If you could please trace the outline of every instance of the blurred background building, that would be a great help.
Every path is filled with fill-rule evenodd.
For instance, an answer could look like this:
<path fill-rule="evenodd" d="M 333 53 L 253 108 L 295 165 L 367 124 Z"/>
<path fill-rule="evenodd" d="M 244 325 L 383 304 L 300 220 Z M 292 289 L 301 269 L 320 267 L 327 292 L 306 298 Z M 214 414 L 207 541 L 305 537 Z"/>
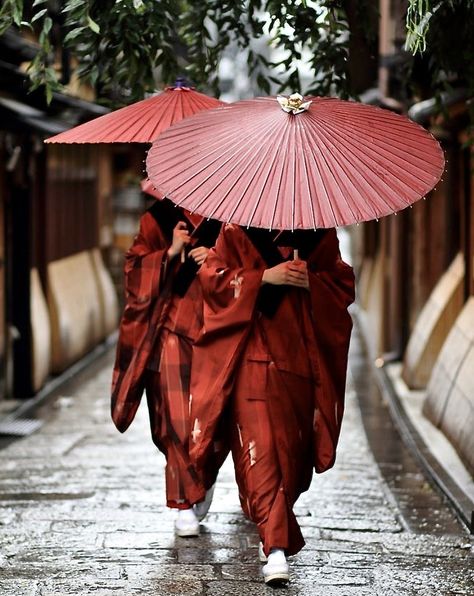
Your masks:
<path fill-rule="evenodd" d="M 472 473 L 474 469 L 474 194 L 468 94 L 465 88 L 454 86 L 440 97 L 443 107 L 441 115 L 436 100 L 428 91 L 409 96 L 401 82 L 407 54 L 402 50 L 406 36 L 405 21 L 406 3 L 395 0 L 380 0 L 378 68 L 375 86 L 361 95 L 364 99 L 404 113 L 427 129 L 440 141 L 446 156 L 446 169 L 443 178 L 427 199 L 398 214 L 353 230 L 353 235 L 358 282 L 358 300 L 369 352 L 376 365 L 387 369 L 397 391 L 409 400 L 417 400 L 422 415 L 449 438 Z M 419 71 L 420 89 L 424 73 Z"/>
<path fill-rule="evenodd" d="M 66 51 L 59 56 L 67 94 L 55 93 L 49 106 L 42 90 L 30 92 L 24 69 L 37 51 L 37 45 L 11 28 L 0 39 L 0 400 L 10 397 L 21 399 L 37 393 L 52 375 L 58 375 L 108 337 L 116 328 L 118 317 L 118 301 L 114 282 L 121 285 L 123 253 L 135 234 L 136 222 L 144 201 L 138 185 L 143 164 L 144 148 L 127 146 L 61 145 L 44 145 L 43 139 L 109 111 L 95 102 L 93 90 L 81 84 L 70 74 L 73 69 Z"/>

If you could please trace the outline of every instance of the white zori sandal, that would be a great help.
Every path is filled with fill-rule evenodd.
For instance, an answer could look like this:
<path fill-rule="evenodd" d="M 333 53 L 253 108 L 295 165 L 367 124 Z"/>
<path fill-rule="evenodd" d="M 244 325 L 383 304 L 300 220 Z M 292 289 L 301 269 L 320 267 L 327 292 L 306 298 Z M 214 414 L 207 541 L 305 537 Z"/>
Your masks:
<path fill-rule="evenodd" d="M 178 516 L 175 522 L 175 532 L 177 536 L 182 537 L 195 537 L 199 536 L 200 529 L 199 526 L 199 521 L 195 514 L 194 510 L 191 508 L 187 509 L 183 509 L 178 511 Z"/>
<path fill-rule="evenodd" d="M 289 566 L 283 549 L 274 548 L 269 552 L 267 564 L 262 568 L 263 572 L 265 584 L 273 587 L 287 584 L 289 581 Z"/>

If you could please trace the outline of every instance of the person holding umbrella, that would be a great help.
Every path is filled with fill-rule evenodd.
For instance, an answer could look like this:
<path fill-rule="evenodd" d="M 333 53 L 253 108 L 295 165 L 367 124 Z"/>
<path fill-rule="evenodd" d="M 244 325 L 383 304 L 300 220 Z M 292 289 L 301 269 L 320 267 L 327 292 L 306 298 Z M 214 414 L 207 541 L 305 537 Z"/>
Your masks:
<path fill-rule="evenodd" d="M 263 571 L 266 583 L 285 582 L 290 578 L 286 556 L 295 554 L 303 547 L 304 541 L 292 508 L 301 493 L 310 487 L 313 465 L 318 473 L 333 466 L 343 411 L 347 354 L 352 323 L 347 308 L 354 299 L 354 279 L 351 267 L 341 260 L 335 231 L 280 233 L 226 224 L 200 272 L 205 302 L 204 331 L 195 347 L 192 391 L 193 397 L 191 454 L 200 469 L 206 469 L 217 419 L 227 416 L 236 476 L 242 508 L 246 516 L 256 523 L 262 544 L 261 557 L 268 556 L 268 562 Z M 295 248 L 300 257 L 293 261 Z"/>
<path fill-rule="evenodd" d="M 159 193 L 155 193 L 153 185 L 146 182 L 142 185 L 143 190 L 158 199 L 140 220 L 140 231 L 126 256 L 125 268 L 126 306 L 122 317 L 116 359 L 113 373 L 111 406 L 113 422 L 122 433 L 132 422 L 145 388 L 147 395 L 153 440 L 167 457 L 166 482 L 168 506 L 179 509 L 175 532 L 183 536 L 193 536 L 199 533 L 199 521 L 206 513 L 212 497 L 212 485 L 218 472 L 211 470 L 205 479 L 198 477 L 189 460 L 188 448 L 189 428 L 189 379 L 193 342 L 200 328 L 202 311 L 202 299 L 196 273 L 214 242 L 220 226 L 217 222 L 205 222 L 174 206 Z M 46 143 L 150 143 L 163 131 L 177 122 L 209 108 L 224 105 L 221 101 L 201 93 L 189 85 L 182 76 L 160 93 L 111 112 L 47 139 Z M 205 491 L 203 481 L 210 490 Z"/>
<path fill-rule="evenodd" d="M 295 93 L 289 97 L 248 99 L 197 115 L 167 130 L 155 141 L 146 161 L 148 176 L 175 204 L 225 223 L 200 273 L 204 299 L 203 330 L 195 345 L 192 380 L 191 457 L 199 473 L 212 461 L 214 445 L 224 423 L 230 436 L 241 505 L 246 515 L 256 523 L 261 540 L 260 557 L 268 561 L 263 570 L 265 582 L 272 585 L 290 580 L 286 556 L 297 553 L 305 543 L 292 508 L 300 494 L 310 486 L 313 469 L 320 474 L 334 464 L 343 411 L 348 351 L 352 322 L 347 309 L 354 299 L 354 277 L 351 267 L 341 260 L 335 228 L 393 214 L 423 197 L 438 182 L 445 164 L 440 146 L 427 131 L 403 117 L 378 108 L 335 98 L 307 98 Z"/>
<path fill-rule="evenodd" d="M 153 442 L 166 456 L 166 486 L 167 506 L 179 510 L 174 529 L 177 535 L 186 537 L 199 535 L 199 522 L 205 515 L 209 507 L 218 466 L 212 471 L 208 468 L 206 478 L 197 474 L 189 459 L 190 407 L 189 385 L 193 343 L 198 336 L 202 322 L 202 293 L 196 273 L 205 261 L 220 229 L 218 222 L 208 221 L 175 208 L 166 198 L 155 202 L 141 218 L 139 232 L 125 257 L 125 276 L 126 304 L 120 325 L 120 331 L 112 382 L 112 418 L 118 429 L 123 433 L 133 420 L 144 389 L 147 398 Z M 206 494 L 205 483 L 209 489 Z"/>

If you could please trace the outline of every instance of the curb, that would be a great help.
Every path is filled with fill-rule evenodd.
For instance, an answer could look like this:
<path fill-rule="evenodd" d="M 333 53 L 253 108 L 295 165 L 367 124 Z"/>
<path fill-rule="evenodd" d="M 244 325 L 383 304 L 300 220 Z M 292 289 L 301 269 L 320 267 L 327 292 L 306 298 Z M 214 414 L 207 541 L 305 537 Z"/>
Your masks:
<path fill-rule="evenodd" d="M 375 366 L 369 354 L 365 325 L 359 309 L 355 308 L 352 312 L 354 321 L 358 328 L 365 350 L 370 369 L 384 400 L 388 406 L 391 418 L 405 445 L 417 460 L 432 485 L 447 499 L 459 521 L 471 535 L 474 535 L 474 500 L 464 491 L 430 450 L 428 446 L 416 428 L 402 404 L 392 380 L 384 367 L 379 368 Z"/>
<path fill-rule="evenodd" d="M 2 424 L 15 421 L 28 416 L 38 408 L 54 397 L 56 393 L 64 387 L 68 383 L 72 381 L 81 373 L 91 366 L 95 361 L 104 356 L 113 348 L 116 343 L 118 335 L 118 330 L 110 335 L 101 343 L 79 360 L 65 370 L 64 372 L 48 381 L 40 391 L 33 396 L 22 401 L 17 408 L 2 418 L 0 420 Z"/>
<path fill-rule="evenodd" d="M 432 482 L 447 498 L 454 510 L 458 518 L 472 536 L 474 533 L 474 501 L 464 492 L 432 453 L 410 419 L 402 405 L 391 379 L 384 368 L 378 368 L 372 365 L 374 376 L 385 400 L 388 405 L 391 416 L 405 444 L 416 458 Z"/>

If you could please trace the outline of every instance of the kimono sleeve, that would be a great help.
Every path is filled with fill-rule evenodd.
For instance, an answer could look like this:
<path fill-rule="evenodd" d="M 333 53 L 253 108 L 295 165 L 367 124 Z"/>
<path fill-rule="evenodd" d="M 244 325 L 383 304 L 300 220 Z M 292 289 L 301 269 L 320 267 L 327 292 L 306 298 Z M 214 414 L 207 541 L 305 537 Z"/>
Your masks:
<path fill-rule="evenodd" d="M 315 450 L 316 457 L 315 468 L 317 472 L 322 472 L 331 467 L 334 462 L 344 407 L 344 400 L 349 343 L 352 327 L 352 319 L 347 309 L 354 300 L 354 276 L 352 268 L 341 259 L 335 230 L 329 230 L 308 259 L 308 271 L 311 297 L 312 321 L 318 356 L 318 363 L 320 378 L 320 386 L 317 392 L 314 424 L 316 445 Z"/>
<path fill-rule="evenodd" d="M 153 325 L 152 320 L 157 319 L 162 303 L 154 299 L 160 297 L 160 289 L 165 272 L 167 246 L 157 222 L 150 213 L 145 213 L 140 220 L 140 230 L 126 256 L 125 265 L 126 306 L 121 317 L 112 382 L 112 395 L 111 406 L 113 419 L 118 429 L 123 432 L 127 429 L 134 417 L 140 401 L 144 386 L 143 377 L 149 350 L 146 340 Z"/>
<path fill-rule="evenodd" d="M 204 326 L 200 340 L 201 344 L 206 342 L 216 333 L 222 333 L 224 329 L 233 330 L 244 327 L 252 321 L 265 267 L 261 262 L 256 262 L 254 257 L 249 253 L 247 240 L 242 232 L 237 226 L 228 225 L 223 227 L 215 246 L 210 252 L 206 261 L 199 271 L 199 276 L 203 291 L 204 305 Z"/>
<path fill-rule="evenodd" d="M 167 251 L 168 245 L 156 221 L 149 213 L 145 213 L 140 220 L 140 229 L 131 248 L 126 252 L 124 269 L 125 275 L 125 291 L 127 304 L 134 305 L 147 304 L 159 295 L 168 265 Z"/>
<path fill-rule="evenodd" d="M 212 463 L 216 455 L 214 451 L 215 438 L 219 422 L 232 389 L 236 370 L 251 329 L 264 270 L 263 263 L 256 263 L 252 248 L 246 237 L 239 227 L 227 225 L 220 232 L 215 248 L 211 250 L 205 263 L 200 269 L 199 276 L 203 290 L 204 304 L 204 323 L 201 334 L 193 348 L 193 362 L 191 378 L 191 422 L 193 440 L 190 445 L 190 455 L 198 470 L 206 470 Z"/>

